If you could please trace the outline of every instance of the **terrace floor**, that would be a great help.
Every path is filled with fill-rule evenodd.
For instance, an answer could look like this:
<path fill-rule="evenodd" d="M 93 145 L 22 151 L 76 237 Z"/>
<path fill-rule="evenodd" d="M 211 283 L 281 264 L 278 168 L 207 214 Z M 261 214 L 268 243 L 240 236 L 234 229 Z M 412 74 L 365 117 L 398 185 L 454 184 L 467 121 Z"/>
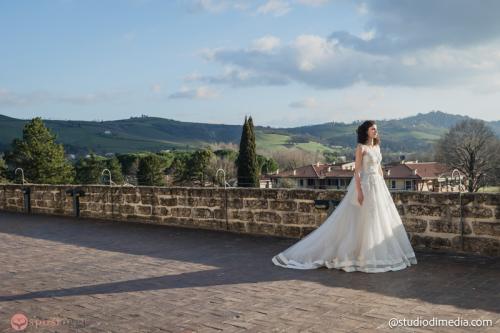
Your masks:
<path fill-rule="evenodd" d="M 0 212 L 0 332 L 12 332 L 11 319 L 14 314 L 23 314 L 30 320 L 25 332 L 296 332 L 500 332 L 500 258 L 446 255 L 417 252 L 419 264 L 401 271 L 375 274 L 351 273 L 323 268 L 314 270 L 296 270 L 277 267 L 271 261 L 271 257 L 297 241 L 292 239 L 243 235 L 212 231 L 142 224 L 8 213 Z M 460 327 L 389 327 L 390 318 L 411 320 L 418 319 L 491 319 L 493 326 L 480 328 Z"/>

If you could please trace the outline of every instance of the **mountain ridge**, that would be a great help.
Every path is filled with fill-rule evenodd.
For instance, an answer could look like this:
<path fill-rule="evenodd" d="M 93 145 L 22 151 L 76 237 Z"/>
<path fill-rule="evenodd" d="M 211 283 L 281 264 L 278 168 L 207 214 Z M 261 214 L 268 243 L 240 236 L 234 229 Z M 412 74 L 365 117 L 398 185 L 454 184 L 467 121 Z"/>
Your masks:
<path fill-rule="evenodd" d="M 90 151 L 98 153 L 121 153 L 150 150 L 155 151 L 167 149 L 190 150 L 217 143 L 226 143 L 239 144 L 241 133 L 241 125 L 212 124 L 181 121 L 157 117 L 139 116 L 126 119 L 101 121 L 57 120 L 44 120 L 45 124 L 57 135 L 58 141 L 64 144 L 67 152 L 77 154 L 84 154 Z M 269 150 L 283 149 L 293 147 L 313 151 L 317 150 L 332 151 L 338 146 L 352 147 L 356 144 L 355 129 L 363 121 L 357 120 L 350 123 L 340 122 L 331 122 L 287 128 L 276 128 L 268 126 L 255 126 L 258 147 Z M 394 152 L 410 152 L 425 150 L 452 126 L 463 119 L 473 119 L 468 116 L 448 114 L 441 111 L 433 111 L 403 118 L 376 120 L 384 148 Z M 22 129 L 27 120 L 0 115 L 0 150 L 4 151 L 10 148 L 11 141 L 22 136 Z M 485 121 L 495 134 L 500 137 L 500 120 L 498 121 Z"/>

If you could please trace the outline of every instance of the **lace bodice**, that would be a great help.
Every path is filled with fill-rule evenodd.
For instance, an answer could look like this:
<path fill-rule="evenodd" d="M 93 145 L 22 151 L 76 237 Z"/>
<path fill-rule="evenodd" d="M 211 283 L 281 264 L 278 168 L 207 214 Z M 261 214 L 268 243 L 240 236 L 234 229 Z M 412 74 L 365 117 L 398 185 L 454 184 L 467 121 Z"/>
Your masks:
<path fill-rule="evenodd" d="M 382 156 L 380 150 L 380 146 L 376 145 L 373 147 L 365 145 L 361 145 L 363 150 L 362 168 L 361 173 L 366 174 L 379 173 L 379 166 L 382 160 Z"/>

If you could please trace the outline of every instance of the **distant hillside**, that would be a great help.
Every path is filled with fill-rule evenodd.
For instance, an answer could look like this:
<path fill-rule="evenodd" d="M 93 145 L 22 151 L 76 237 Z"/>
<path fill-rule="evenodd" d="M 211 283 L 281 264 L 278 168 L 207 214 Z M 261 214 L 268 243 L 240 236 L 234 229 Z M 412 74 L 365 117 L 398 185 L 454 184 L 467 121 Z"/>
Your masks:
<path fill-rule="evenodd" d="M 129 119 L 113 121 L 71 121 L 45 120 L 46 125 L 58 136 L 58 141 L 63 143 L 68 153 L 84 154 L 91 150 L 99 154 L 144 151 L 157 151 L 167 149 L 189 150 L 215 143 L 230 143 L 239 144 L 241 125 L 225 125 L 184 122 L 168 119 L 152 117 L 134 117 Z M 337 146 L 354 147 L 356 142 L 355 130 L 361 121 L 351 123 L 335 122 L 291 128 L 256 127 L 257 147 L 270 151 L 292 147 L 296 147 L 309 151 L 334 151 Z M 449 114 L 437 111 L 421 114 L 401 119 L 381 120 L 377 121 L 383 144 L 383 148 L 387 151 L 397 153 L 410 153 L 425 150 L 454 124 L 469 117 Z M 16 119 L 0 115 L 0 150 L 8 150 L 13 139 L 22 136 L 22 129 L 27 120 Z M 487 123 L 500 138 L 500 120 Z"/>

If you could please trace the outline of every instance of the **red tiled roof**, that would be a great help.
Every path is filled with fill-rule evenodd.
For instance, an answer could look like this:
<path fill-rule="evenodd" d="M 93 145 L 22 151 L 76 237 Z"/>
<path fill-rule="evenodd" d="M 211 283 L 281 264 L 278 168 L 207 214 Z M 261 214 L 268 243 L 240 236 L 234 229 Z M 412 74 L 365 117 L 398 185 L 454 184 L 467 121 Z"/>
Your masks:
<path fill-rule="evenodd" d="M 296 172 L 294 176 L 293 170 L 289 170 L 276 174 L 270 175 L 270 177 L 279 178 L 321 178 L 330 177 L 349 178 L 353 176 L 354 172 L 351 170 L 343 170 L 341 165 L 326 164 L 312 164 L 304 166 L 295 169 Z M 330 171 L 327 169 L 330 168 Z"/>
<path fill-rule="evenodd" d="M 450 172 L 450 171 L 445 164 L 434 162 L 422 162 L 418 163 L 414 162 L 408 162 L 404 163 L 393 163 L 383 166 L 382 167 L 385 178 L 400 179 L 423 179 L 436 178 Z M 326 164 L 311 164 L 294 169 L 296 172 L 294 176 L 293 170 L 284 171 L 277 174 L 269 175 L 269 177 L 274 178 L 350 178 L 354 175 L 354 171 L 342 169 L 342 165 Z M 390 175 L 386 174 L 388 170 L 390 170 Z"/>
<path fill-rule="evenodd" d="M 435 162 L 421 162 L 419 163 L 409 162 L 404 164 L 413 170 L 417 170 L 417 174 L 423 179 L 436 178 L 445 174 L 449 174 L 451 177 L 451 171 L 447 165 L 441 163 Z"/>
<path fill-rule="evenodd" d="M 414 179 L 418 179 L 422 178 L 417 174 L 414 174 L 413 170 L 404 164 L 398 164 L 396 165 L 391 165 L 383 167 L 384 177 L 386 178 L 390 178 L 394 179 L 395 178 Z M 388 171 L 390 171 L 389 175 Z"/>

